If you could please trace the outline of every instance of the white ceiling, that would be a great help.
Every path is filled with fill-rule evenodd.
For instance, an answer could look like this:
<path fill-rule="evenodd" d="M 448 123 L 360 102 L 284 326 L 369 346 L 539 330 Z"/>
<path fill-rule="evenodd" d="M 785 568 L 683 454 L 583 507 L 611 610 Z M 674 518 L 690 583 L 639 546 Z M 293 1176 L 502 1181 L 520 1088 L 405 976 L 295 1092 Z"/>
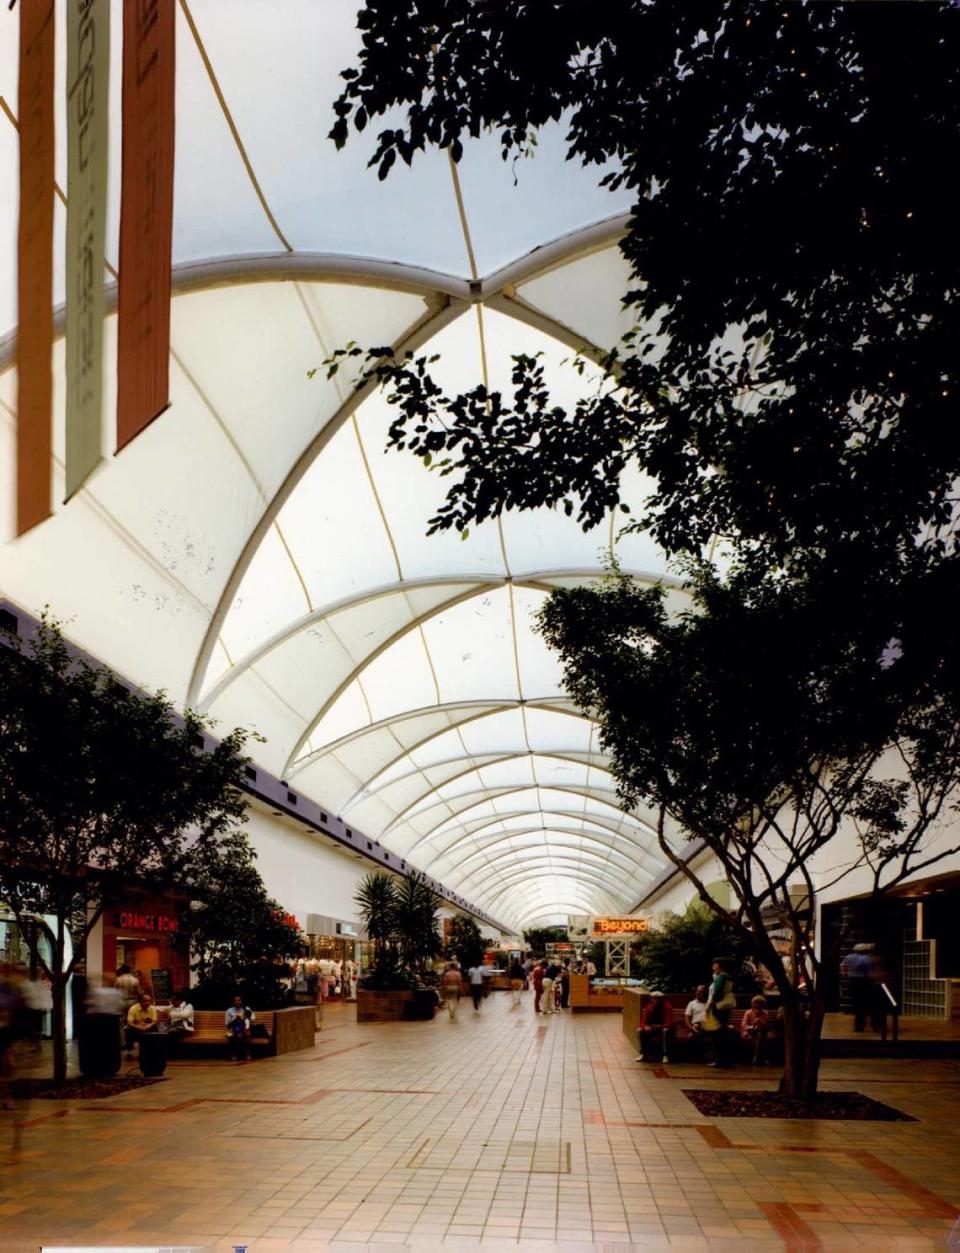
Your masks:
<path fill-rule="evenodd" d="M 612 523 L 586 535 L 557 512 L 515 515 L 459 535 L 424 536 L 446 484 L 410 457 L 383 451 L 391 411 L 380 395 L 356 395 L 350 375 L 306 377 L 331 350 L 346 343 L 428 345 L 449 387 L 505 383 L 514 352 L 543 352 L 557 396 L 568 401 L 597 382 L 562 365 L 574 347 L 610 346 L 629 324 L 619 304 L 627 276 L 616 245 L 627 202 L 596 187 L 600 174 L 565 163 L 560 128 L 541 134 L 535 159 L 504 165 L 494 136 L 469 144 L 458 170 L 434 152 L 381 182 L 366 168 L 367 136 L 338 155 L 326 139 L 338 74 L 356 51 L 352 0 L 194 0 L 192 29 L 179 7 L 171 408 L 118 457 L 109 455 L 83 492 L 20 541 L 12 536 L 15 373 L 0 340 L 0 467 L 4 503 L 0 591 L 35 613 L 49 602 L 75 640 L 127 675 L 267 737 L 253 752 L 262 764 L 488 911 L 517 926 L 627 908 L 663 864 L 645 817 L 621 812 L 594 727 L 565 698 L 558 664 L 533 631 L 533 615 L 551 589 L 597 573 L 615 537 Z M 15 327 L 16 132 L 5 114 L 0 123 L 0 336 Z M 112 211 L 107 254 L 115 263 L 119 161 L 119 5 L 114 6 Z M 16 10 L 0 14 L 0 96 L 16 110 Z M 663 557 L 647 539 L 632 537 L 616 544 L 621 566 L 648 580 L 664 575 Z M 55 358 L 55 495 L 62 500 L 63 345 Z M 116 326 L 112 314 L 107 325 L 107 410 L 113 423 Z M 62 300 L 64 215 L 58 209 L 56 302 Z M 235 140 L 199 52 L 200 40 L 240 140 Z M 58 171 L 65 180 L 64 128 L 60 125 Z"/>

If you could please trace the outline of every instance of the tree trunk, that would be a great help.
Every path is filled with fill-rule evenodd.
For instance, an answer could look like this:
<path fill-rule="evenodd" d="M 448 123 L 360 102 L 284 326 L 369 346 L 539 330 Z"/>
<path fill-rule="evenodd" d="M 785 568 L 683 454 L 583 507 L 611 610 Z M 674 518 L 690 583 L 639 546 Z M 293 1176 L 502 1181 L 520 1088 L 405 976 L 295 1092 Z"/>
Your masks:
<path fill-rule="evenodd" d="M 67 1074 L 66 1007 L 66 990 L 67 982 L 63 975 L 64 967 L 65 931 L 63 915 L 57 917 L 57 928 L 53 944 L 52 961 L 50 966 L 52 1005 L 51 1030 L 53 1050 L 53 1080 L 58 1085 L 65 1083 Z"/>
<path fill-rule="evenodd" d="M 816 1099 L 820 1064 L 820 1041 L 824 1015 L 824 1005 L 821 997 L 814 993 L 807 1013 L 803 1003 L 799 1000 L 784 1001 L 783 1012 L 785 1065 L 780 1087 L 781 1093 L 812 1105 Z"/>
<path fill-rule="evenodd" d="M 52 1007 L 51 1028 L 53 1051 L 53 1079 L 55 1084 L 61 1085 L 66 1081 L 67 1073 L 66 1008 L 66 981 L 58 977 L 51 982 Z"/>

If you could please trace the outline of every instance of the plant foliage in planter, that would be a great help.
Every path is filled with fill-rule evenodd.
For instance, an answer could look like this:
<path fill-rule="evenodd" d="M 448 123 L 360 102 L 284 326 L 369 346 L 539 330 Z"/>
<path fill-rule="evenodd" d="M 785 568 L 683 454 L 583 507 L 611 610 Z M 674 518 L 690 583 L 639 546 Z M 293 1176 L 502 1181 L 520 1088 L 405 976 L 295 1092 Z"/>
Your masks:
<path fill-rule="evenodd" d="M 359 908 L 360 918 L 374 947 L 372 972 L 359 984 L 366 991 L 402 991 L 419 987 L 426 976 L 429 959 L 441 952 L 442 944 L 439 923 L 439 899 L 420 874 L 415 871 L 402 880 L 384 872 L 371 872 L 364 877 L 354 898 Z"/>

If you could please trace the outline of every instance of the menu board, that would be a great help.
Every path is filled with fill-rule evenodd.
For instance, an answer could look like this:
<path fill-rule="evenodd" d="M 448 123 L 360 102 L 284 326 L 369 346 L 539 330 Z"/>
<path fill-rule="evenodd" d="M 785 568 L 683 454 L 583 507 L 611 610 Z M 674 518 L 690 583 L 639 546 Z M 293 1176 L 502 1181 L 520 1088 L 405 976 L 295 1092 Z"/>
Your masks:
<path fill-rule="evenodd" d="M 172 989 L 171 972 L 169 968 L 151 969 L 150 974 L 154 1003 L 170 1003 Z"/>

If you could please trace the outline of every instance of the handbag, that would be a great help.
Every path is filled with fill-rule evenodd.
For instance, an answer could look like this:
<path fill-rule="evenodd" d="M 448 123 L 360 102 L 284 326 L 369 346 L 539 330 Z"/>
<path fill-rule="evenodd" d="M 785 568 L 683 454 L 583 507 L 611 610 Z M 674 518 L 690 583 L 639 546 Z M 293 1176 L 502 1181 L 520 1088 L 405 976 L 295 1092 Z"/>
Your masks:
<path fill-rule="evenodd" d="M 705 1032 L 715 1032 L 721 1029 L 721 1024 L 719 1020 L 711 1010 L 707 1010 L 701 1024 L 701 1030 Z"/>
<path fill-rule="evenodd" d="M 721 999 L 714 1004 L 717 1009 L 724 1010 L 732 1009 L 736 1008 L 736 999 L 733 991 L 727 991 Z"/>

